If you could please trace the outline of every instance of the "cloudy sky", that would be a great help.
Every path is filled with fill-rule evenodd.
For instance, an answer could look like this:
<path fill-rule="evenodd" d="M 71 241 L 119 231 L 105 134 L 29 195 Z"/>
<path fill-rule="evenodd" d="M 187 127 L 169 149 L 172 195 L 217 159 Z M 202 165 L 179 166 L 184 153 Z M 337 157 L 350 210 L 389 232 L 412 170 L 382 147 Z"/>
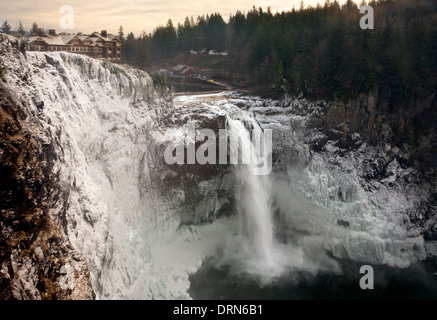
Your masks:
<path fill-rule="evenodd" d="M 143 31 L 152 32 L 155 26 L 166 23 L 170 17 L 175 25 L 183 21 L 186 16 L 192 16 L 196 17 L 200 14 L 219 12 L 227 20 L 230 14 L 238 10 L 246 11 L 254 5 L 266 9 L 269 5 L 272 10 L 289 9 L 293 6 L 299 7 L 301 0 L 277 0 L 273 1 L 257 0 L 241 0 L 237 1 L 225 0 L 128 0 L 121 1 L 115 0 L 0 0 L 0 24 L 6 19 L 15 30 L 20 20 L 26 29 L 30 29 L 32 23 L 36 21 L 40 27 L 60 30 L 60 21 L 63 16 L 60 12 L 60 8 L 65 5 L 71 5 L 74 12 L 74 29 L 67 32 L 91 32 L 106 29 L 111 33 L 116 33 L 120 25 L 124 27 L 125 33 L 131 31 L 138 35 Z M 304 0 L 305 5 L 314 5 L 319 1 L 323 4 L 324 0 Z"/>

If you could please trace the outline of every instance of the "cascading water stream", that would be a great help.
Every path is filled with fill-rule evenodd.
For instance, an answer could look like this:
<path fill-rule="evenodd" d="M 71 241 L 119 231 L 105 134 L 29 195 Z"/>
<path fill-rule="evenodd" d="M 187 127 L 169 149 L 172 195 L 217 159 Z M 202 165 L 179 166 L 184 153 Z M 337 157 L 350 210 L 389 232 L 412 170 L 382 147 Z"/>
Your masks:
<path fill-rule="evenodd" d="M 238 213 L 240 221 L 240 233 L 250 239 L 254 253 L 261 263 L 268 265 L 273 263 L 272 256 L 274 243 L 273 226 L 271 210 L 271 186 L 268 176 L 262 175 L 255 175 L 254 170 L 257 163 L 260 163 L 260 154 L 251 139 L 250 133 L 245 127 L 241 121 L 228 118 L 228 130 L 230 137 L 239 137 L 240 143 L 236 144 L 230 143 L 230 150 L 231 158 L 239 159 L 238 164 L 234 164 L 235 168 L 236 190 L 236 200 Z M 250 160 L 248 164 L 243 164 L 241 160 L 246 155 L 250 155 Z"/>
<path fill-rule="evenodd" d="M 227 117 L 230 159 L 230 164 L 234 166 L 235 192 L 235 198 L 239 227 L 238 235 L 228 240 L 220 255 L 215 258 L 214 263 L 218 268 L 229 266 L 231 273 L 250 275 L 255 277 L 263 284 L 268 283 L 294 268 L 301 268 L 304 263 L 302 249 L 291 245 L 277 242 L 274 235 L 273 208 L 274 189 L 270 179 L 270 175 L 263 171 L 259 171 L 260 165 L 265 163 L 270 151 L 267 140 L 266 131 L 261 129 L 258 123 L 248 115 L 241 118 Z M 243 122 L 247 122 L 252 130 L 248 129 Z M 312 264 L 307 267 L 313 268 Z"/>

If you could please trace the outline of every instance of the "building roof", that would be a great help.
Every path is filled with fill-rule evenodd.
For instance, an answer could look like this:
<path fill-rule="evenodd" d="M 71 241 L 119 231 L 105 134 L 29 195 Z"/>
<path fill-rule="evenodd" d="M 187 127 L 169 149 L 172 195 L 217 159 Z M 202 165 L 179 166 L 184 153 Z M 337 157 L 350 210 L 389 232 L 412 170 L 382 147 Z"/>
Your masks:
<path fill-rule="evenodd" d="M 186 66 L 182 64 L 180 64 L 176 65 L 173 69 L 173 70 L 178 71 L 179 71 Z"/>
<path fill-rule="evenodd" d="M 118 37 L 118 36 L 110 34 L 109 33 L 107 37 L 112 41 L 117 41 L 121 43 L 121 41 Z"/>
<path fill-rule="evenodd" d="M 69 34 L 55 35 L 57 36 L 46 34 L 42 36 L 32 36 L 29 38 L 29 42 L 32 43 L 36 41 L 42 41 L 49 45 L 60 45 L 58 46 L 68 45 L 75 37 L 81 41 L 90 40 L 92 46 L 102 46 L 101 42 L 104 41 L 106 42 L 119 41 L 116 36 L 110 35 L 114 40 L 101 36 L 99 33 L 95 32 L 89 36 L 85 35 Z"/>
<path fill-rule="evenodd" d="M 107 37 L 103 37 L 100 33 L 96 32 L 94 32 L 89 36 L 91 37 L 95 36 L 99 38 L 104 41 L 108 42 L 113 41 Z"/>
<path fill-rule="evenodd" d="M 44 41 L 44 38 L 39 36 L 32 36 L 30 37 L 29 38 L 29 42 L 33 42 L 38 40 L 43 41 Z"/>
<path fill-rule="evenodd" d="M 181 64 L 179 64 L 173 68 L 173 70 L 180 74 L 184 74 L 188 72 L 189 71 L 195 72 L 190 68 L 191 67 Z"/>
<path fill-rule="evenodd" d="M 65 44 L 67 44 L 77 35 L 71 34 L 67 34 L 65 35 L 61 35 L 61 37 L 62 37 Z"/>
<path fill-rule="evenodd" d="M 89 36 L 83 35 L 82 36 L 78 36 L 79 40 L 83 42 L 83 41 L 88 40 L 89 40 Z"/>
<path fill-rule="evenodd" d="M 94 37 L 90 38 L 91 42 L 91 44 L 89 45 L 94 46 L 102 46 L 102 42 L 99 38 Z"/>
<path fill-rule="evenodd" d="M 43 41 L 50 45 L 65 45 L 65 43 L 61 35 L 55 36 L 49 35 L 46 37 L 42 37 Z"/>

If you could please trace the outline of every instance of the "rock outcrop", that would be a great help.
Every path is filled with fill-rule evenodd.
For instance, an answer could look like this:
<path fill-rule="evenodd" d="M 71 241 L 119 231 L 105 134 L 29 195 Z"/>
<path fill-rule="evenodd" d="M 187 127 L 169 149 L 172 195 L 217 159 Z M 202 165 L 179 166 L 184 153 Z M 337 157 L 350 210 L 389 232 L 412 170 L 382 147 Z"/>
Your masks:
<path fill-rule="evenodd" d="M 419 189 L 421 184 L 428 199 L 414 210 L 409 210 L 408 218 L 414 226 L 421 226 L 425 240 L 437 240 L 437 227 L 434 223 L 437 205 L 437 189 L 433 182 L 437 176 L 437 131 L 436 120 L 437 101 L 435 93 L 422 101 L 416 102 L 407 107 L 402 108 L 390 105 L 378 96 L 378 92 L 371 92 L 367 94 L 361 94 L 358 98 L 349 100 L 346 104 L 340 101 L 336 101 L 319 108 L 319 112 L 314 114 L 309 124 L 309 129 L 314 128 L 325 134 L 321 139 L 314 140 L 311 146 L 313 150 L 317 151 L 330 149 L 333 143 L 338 150 L 339 155 L 343 156 L 349 151 L 357 151 L 364 145 L 372 146 L 378 155 L 366 164 L 363 178 L 368 181 L 377 180 L 387 182 L 396 177 L 396 170 L 409 170 L 411 173 L 404 183 L 408 185 L 416 184 Z"/>
<path fill-rule="evenodd" d="M 67 210 L 65 199 L 67 195 L 58 187 L 59 177 L 54 167 L 54 163 L 60 155 L 55 148 L 55 137 L 44 131 L 37 120 L 16 97 L 15 93 L 11 92 L 7 83 L 0 81 L 0 143 L 1 147 L 0 158 L 0 285 L 0 299 L 93 299 L 95 295 L 91 285 L 90 276 L 86 261 L 73 247 L 54 218 L 62 216 L 63 211 Z M 2 51 L 6 50 L 4 44 L 16 55 L 20 55 L 18 42 L 1 35 Z"/>
<path fill-rule="evenodd" d="M 166 242 L 181 225 L 213 221 L 228 207 L 232 205 L 232 182 L 226 166 L 168 166 L 164 160 L 164 151 L 177 132 L 181 132 L 188 119 L 193 116 L 203 128 L 219 129 L 225 126 L 224 117 L 201 108 L 175 110 L 170 91 L 156 84 L 146 72 L 97 60 L 81 55 L 63 53 L 20 53 L 18 40 L 0 34 L 0 61 L 6 83 L 3 83 L 4 144 L 3 161 L 8 178 L 2 188 L 6 201 L 2 214 L 1 244 L 6 248 L 2 252 L 2 291 L 6 296 L 15 297 L 7 288 L 18 284 L 30 292 L 15 298 L 82 299 L 96 298 L 177 298 L 167 287 L 154 264 L 150 249 L 152 244 Z M 9 192 L 9 185 L 18 188 L 14 194 Z"/>
<path fill-rule="evenodd" d="M 407 160 L 429 177 L 435 176 L 437 165 L 437 129 L 436 122 L 437 98 L 435 93 L 420 101 L 415 102 L 406 107 L 395 106 L 380 98 L 377 91 L 366 94 L 361 94 L 355 99 L 349 100 L 346 104 L 340 101 L 333 102 L 326 108 L 323 118 L 323 125 L 328 137 L 339 141 L 342 146 L 348 149 L 357 149 L 356 136 L 360 136 L 361 141 L 365 141 L 374 145 L 388 143 L 403 150 L 409 156 Z"/>

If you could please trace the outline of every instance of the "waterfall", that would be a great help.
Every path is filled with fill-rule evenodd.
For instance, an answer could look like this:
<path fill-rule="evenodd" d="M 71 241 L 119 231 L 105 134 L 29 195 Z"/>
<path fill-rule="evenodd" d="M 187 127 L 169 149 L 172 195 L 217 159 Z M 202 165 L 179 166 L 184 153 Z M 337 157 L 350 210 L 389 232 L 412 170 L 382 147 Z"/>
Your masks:
<path fill-rule="evenodd" d="M 239 163 L 234 163 L 235 169 L 236 191 L 236 199 L 237 207 L 240 223 L 240 234 L 248 237 L 250 240 L 257 258 L 267 265 L 272 264 L 272 255 L 274 242 L 272 217 L 271 210 L 271 186 L 268 176 L 264 175 L 255 175 L 254 171 L 256 164 L 260 163 L 260 155 L 251 138 L 250 132 L 245 127 L 241 121 L 228 118 L 228 134 L 231 139 L 238 139 L 240 143 L 230 143 L 230 150 L 231 159 L 240 159 Z M 246 157 L 250 157 L 250 161 L 244 161 Z"/>
<path fill-rule="evenodd" d="M 21 55 L 17 40 L 2 34 L 0 38 L 0 58 L 5 80 L 1 86 L 22 105 L 23 116 L 20 122 L 34 121 L 22 127 L 24 135 L 39 130 L 37 144 L 46 145 L 53 158 L 53 165 L 37 161 L 48 174 L 43 177 L 59 192 L 49 214 L 59 226 L 53 229 L 56 235 L 59 229 L 87 262 L 91 281 L 97 297 L 107 299 L 186 298 L 190 276 L 211 255 L 213 265 L 229 267 L 230 272 L 247 274 L 259 278 L 263 284 L 295 270 L 316 273 L 322 270 L 337 270 L 337 259 L 351 259 L 358 262 L 405 267 L 426 257 L 426 250 L 436 251 L 434 242 L 430 250 L 422 235 L 424 228 L 416 220 L 435 226 L 435 217 L 423 218 L 423 213 L 434 189 L 417 178 L 414 168 L 404 168 L 395 159 L 404 157 L 404 151 L 362 144 L 358 150 L 343 150 L 322 131 L 307 128 L 324 111 L 320 104 L 295 98 L 287 108 L 274 101 L 232 93 L 179 97 L 180 106 L 174 106 L 170 95 L 162 91 L 145 72 L 64 52 L 30 52 Z M 240 140 L 240 144 L 230 144 L 232 172 L 201 167 L 168 166 L 164 160 L 164 150 L 170 142 L 183 140 L 186 119 L 198 119 L 204 129 L 223 128 L 223 117 L 227 118 L 229 139 Z M 263 159 L 256 137 L 261 126 L 277 132 L 272 149 L 276 157 L 275 170 L 270 176 L 254 174 Z M 17 279 L 37 290 L 39 269 L 34 269 L 34 263 L 45 264 L 34 246 L 35 259 L 19 268 Z M 275 238 L 272 211 L 279 217 L 284 233 L 277 242 Z M 226 216 L 234 193 L 238 215 Z M 70 278 L 71 269 L 66 267 L 64 279 Z M 311 147 L 325 140 L 323 149 Z M 83 267 L 81 276 L 88 277 Z"/>

